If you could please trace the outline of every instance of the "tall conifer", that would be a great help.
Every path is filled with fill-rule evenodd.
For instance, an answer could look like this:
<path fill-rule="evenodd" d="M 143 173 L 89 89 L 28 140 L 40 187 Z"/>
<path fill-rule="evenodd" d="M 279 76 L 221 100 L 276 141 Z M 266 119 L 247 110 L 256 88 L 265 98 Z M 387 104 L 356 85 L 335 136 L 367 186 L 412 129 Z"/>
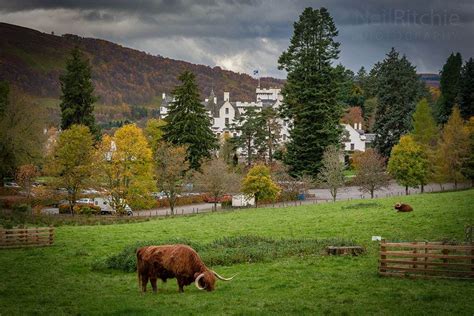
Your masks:
<path fill-rule="evenodd" d="M 448 119 L 451 114 L 453 106 L 457 103 L 459 95 L 459 88 L 462 64 L 462 58 L 460 53 L 452 53 L 448 58 L 442 69 L 441 73 L 440 84 L 441 96 L 438 100 L 437 105 L 437 119 L 439 124 L 443 124 L 447 122 Z"/>
<path fill-rule="evenodd" d="M 381 64 L 376 65 L 377 70 L 375 88 L 378 101 L 373 131 L 376 135 L 374 145 L 380 154 L 386 157 L 389 156 L 393 146 L 398 143 L 399 138 L 411 129 L 411 118 L 417 101 L 423 89 L 422 84 L 419 80 L 414 67 L 404 56 L 400 58 L 399 54 L 393 47 Z"/>
<path fill-rule="evenodd" d="M 93 103 L 98 99 L 93 95 L 94 87 L 91 78 L 91 67 L 88 61 L 77 46 L 71 51 L 71 58 L 67 60 L 66 69 L 66 73 L 60 77 L 60 82 L 62 91 L 60 109 L 61 107 L 61 128 L 64 130 L 75 124 L 81 124 L 87 126 L 91 132 L 96 138 L 100 137 L 98 128 L 95 123 L 95 118 L 93 112 L 94 108 Z"/>
<path fill-rule="evenodd" d="M 169 113 L 165 120 L 168 124 L 163 127 L 165 140 L 176 145 L 183 145 L 187 146 L 187 160 L 191 168 L 197 170 L 199 169 L 203 158 L 211 158 L 211 151 L 217 149 L 218 145 L 215 137 L 211 129 L 211 123 L 203 104 L 199 102 L 199 94 L 195 79 L 195 75 L 189 71 L 185 71 L 177 78 L 183 83 L 176 87 L 173 92 L 174 100 L 169 108 Z"/>
<path fill-rule="evenodd" d="M 289 165 L 291 174 L 296 175 L 308 174 L 316 176 L 321 166 L 322 157 L 325 149 L 329 146 L 339 144 L 341 132 L 339 121 L 342 115 L 342 109 L 337 99 L 338 91 L 337 75 L 332 65 L 333 61 L 338 58 L 340 44 L 334 40 L 338 32 L 331 16 L 325 8 L 318 9 L 306 8 L 294 24 L 294 32 L 287 51 L 283 52 L 279 59 L 279 68 L 287 71 L 287 81 L 283 90 L 284 100 L 283 113 L 292 119 L 293 125 L 290 135 L 285 162 Z"/>
<path fill-rule="evenodd" d="M 459 105 L 461 113 L 463 119 L 468 120 L 474 115 L 474 61 L 471 57 L 465 64 L 462 69 L 461 76 L 460 91 L 459 98 Z"/>

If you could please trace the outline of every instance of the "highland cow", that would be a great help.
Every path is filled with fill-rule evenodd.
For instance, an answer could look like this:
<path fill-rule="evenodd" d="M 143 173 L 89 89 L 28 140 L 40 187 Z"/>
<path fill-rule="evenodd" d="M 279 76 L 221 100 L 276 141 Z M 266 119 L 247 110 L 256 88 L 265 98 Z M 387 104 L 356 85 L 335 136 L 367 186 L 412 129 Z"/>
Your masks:
<path fill-rule="evenodd" d="M 413 209 L 410 205 L 406 204 L 398 203 L 393 207 L 398 211 L 396 212 L 412 212 L 413 210 Z"/>
<path fill-rule="evenodd" d="M 188 246 L 184 245 L 163 245 L 161 246 L 148 246 L 137 249 L 137 270 L 139 285 L 142 292 L 146 292 L 147 284 L 149 280 L 155 293 L 157 292 L 157 279 L 161 279 L 164 283 L 168 278 L 176 278 L 179 288 L 179 292 L 184 292 L 183 287 L 188 285 L 194 282 L 196 287 L 200 290 L 204 290 L 211 291 L 215 289 L 215 285 L 216 277 L 227 282 L 233 278 L 225 278 L 213 271 L 207 268 L 195 250 Z"/>

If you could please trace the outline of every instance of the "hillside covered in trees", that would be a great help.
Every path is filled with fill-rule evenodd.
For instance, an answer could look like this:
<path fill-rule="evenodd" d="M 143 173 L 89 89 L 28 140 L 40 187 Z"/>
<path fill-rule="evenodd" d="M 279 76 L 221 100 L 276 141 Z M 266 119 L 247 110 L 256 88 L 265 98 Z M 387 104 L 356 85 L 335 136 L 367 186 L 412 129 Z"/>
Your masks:
<path fill-rule="evenodd" d="M 210 67 L 153 55 L 118 45 L 108 41 L 90 38 L 84 38 L 69 34 L 58 36 L 10 24 L 0 23 L 0 80 L 6 80 L 33 97 L 52 98 L 59 98 L 60 92 L 59 76 L 65 70 L 65 62 L 74 46 L 78 46 L 89 57 L 92 67 L 92 77 L 95 88 L 95 93 L 99 98 L 99 103 L 108 105 L 129 104 L 137 105 L 153 103 L 154 98 L 161 97 L 162 92 L 169 93 L 178 83 L 177 76 L 185 70 L 191 70 L 196 76 L 197 82 L 202 99 L 208 96 L 212 87 L 218 97 L 222 96 L 224 90 L 230 91 L 232 100 L 250 101 L 254 100 L 257 80 L 246 74 L 241 74 L 215 67 Z M 283 80 L 271 78 L 261 78 L 261 87 L 282 87 Z"/>

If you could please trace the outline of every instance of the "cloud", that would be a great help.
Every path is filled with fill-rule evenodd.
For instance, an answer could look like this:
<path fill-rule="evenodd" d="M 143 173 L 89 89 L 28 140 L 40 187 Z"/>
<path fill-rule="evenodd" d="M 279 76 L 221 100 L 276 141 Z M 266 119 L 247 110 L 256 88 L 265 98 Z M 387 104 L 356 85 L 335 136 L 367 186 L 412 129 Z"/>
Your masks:
<path fill-rule="evenodd" d="M 404 53 L 422 71 L 437 72 L 451 51 L 460 51 L 464 57 L 474 56 L 474 47 L 471 43 L 474 27 L 474 2 L 467 0 L 450 1 L 402 0 L 396 2 L 385 0 L 280 1 L 270 0 L 223 1 L 213 0 L 192 1 L 188 0 L 159 0 L 155 1 L 99 0 L 36 0 L 22 1 L 0 0 L 0 20 L 57 34 L 72 33 L 82 36 L 102 38 L 151 53 L 211 66 L 220 66 L 227 69 L 252 74 L 253 69 L 259 69 L 262 75 L 285 77 L 284 72 L 277 70 L 277 58 L 288 46 L 293 30 L 293 24 L 306 6 L 327 6 L 339 30 L 337 40 L 341 42 L 340 62 L 355 71 L 361 66 L 370 67 L 376 62 L 382 59 L 392 46 Z"/>

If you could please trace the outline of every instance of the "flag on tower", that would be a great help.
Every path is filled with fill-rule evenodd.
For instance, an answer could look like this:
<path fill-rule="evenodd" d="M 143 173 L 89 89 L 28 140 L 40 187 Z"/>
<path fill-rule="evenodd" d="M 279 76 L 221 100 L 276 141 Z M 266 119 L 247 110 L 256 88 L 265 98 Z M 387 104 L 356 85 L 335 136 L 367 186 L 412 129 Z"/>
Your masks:
<path fill-rule="evenodd" d="M 253 73 L 254 76 L 259 74 L 259 71 L 258 70 L 254 70 Z"/>

